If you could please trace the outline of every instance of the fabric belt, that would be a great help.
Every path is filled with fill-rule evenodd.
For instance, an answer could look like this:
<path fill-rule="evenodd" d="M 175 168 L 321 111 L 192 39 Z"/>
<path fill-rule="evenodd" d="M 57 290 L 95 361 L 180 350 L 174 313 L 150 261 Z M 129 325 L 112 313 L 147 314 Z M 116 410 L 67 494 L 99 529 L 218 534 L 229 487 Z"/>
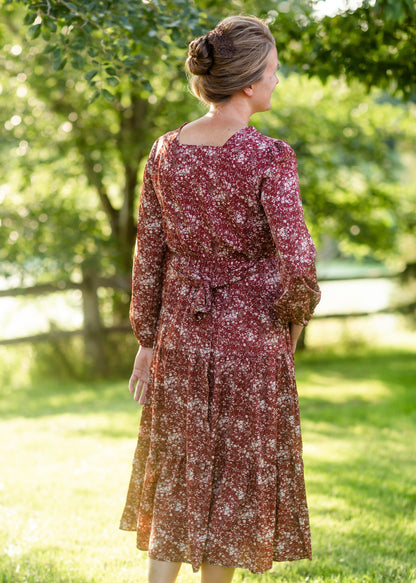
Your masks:
<path fill-rule="evenodd" d="M 197 288 L 197 293 L 191 304 L 191 313 L 197 319 L 201 319 L 212 310 L 212 293 L 213 289 L 224 287 L 239 281 L 256 273 L 260 273 L 270 266 L 277 266 L 279 260 L 277 255 L 273 255 L 254 259 L 206 258 L 196 258 L 184 255 L 172 254 L 169 262 L 178 277 L 191 286 Z"/>

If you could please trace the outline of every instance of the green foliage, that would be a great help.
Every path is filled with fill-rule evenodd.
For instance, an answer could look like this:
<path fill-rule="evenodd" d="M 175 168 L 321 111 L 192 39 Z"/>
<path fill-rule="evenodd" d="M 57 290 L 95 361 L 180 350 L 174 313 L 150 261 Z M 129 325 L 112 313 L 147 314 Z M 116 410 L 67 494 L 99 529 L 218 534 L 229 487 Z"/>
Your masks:
<path fill-rule="evenodd" d="M 416 31 L 416 9 L 413 0 L 378 0 L 374 3 L 365 1 L 361 8 L 331 17 L 316 19 L 313 1 L 299 0 L 276 3 L 269 1 L 234 0 L 219 9 L 217 2 L 208 0 L 196 3 L 191 0 L 171 0 L 142 2 L 141 0 L 115 2 L 98 0 L 68 2 L 43 0 L 25 2 L 28 37 L 32 40 L 41 36 L 48 43 L 45 49 L 51 54 L 54 70 L 59 71 L 68 63 L 75 69 L 86 72 L 86 79 L 96 90 L 94 97 L 101 95 L 109 101 L 121 77 L 128 75 L 132 81 L 151 91 L 153 78 L 152 65 L 163 56 L 171 60 L 177 58 L 173 46 L 185 47 L 190 38 L 202 33 L 209 26 L 229 13 L 254 13 L 264 17 L 272 25 L 283 60 L 288 64 L 311 75 L 317 75 L 323 80 L 332 75 L 345 75 L 349 80 L 358 79 L 369 87 L 378 86 L 395 91 L 409 98 L 415 90 L 415 74 L 413 54 L 413 42 Z"/>
<path fill-rule="evenodd" d="M 413 0 L 377 0 L 374 12 L 377 17 L 400 24 L 402 24 L 407 18 L 416 17 L 416 6 Z M 365 4 L 369 4 L 368 0 Z"/>
<path fill-rule="evenodd" d="M 318 20 L 312 19 L 305 23 L 294 36 L 279 44 L 282 60 L 296 69 L 318 77 L 323 81 L 332 76 L 344 76 L 349 81 L 359 80 L 368 88 L 375 86 L 385 89 L 407 99 L 414 99 L 416 91 L 416 65 L 414 57 L 414 40 L 416 36 L 416 9 L 413 0 L 379 0 L 374 3 L 364 2 L 361 8 Z M 279 18 L 275 28 L 278 39 Z"/>
<path fill-rule="evenodd" d="M 27 34 L 30 41 L 40 37 L 45 41 L 44 51 L 51 56 L 53 71 L 61 71 L 68 63 L 74 69 L 84 73 L 84 77 L 95 90 L 94 98 L 101 95 L 111 103 L 114 93 L 110 89 L 118 86 L 122 79 L 126 77 L 139 87 L 151 92 L 153 79 L 152 68 L 155 62 L 163 58 L 176 59 L 171 50 L 172 46 L 184 45 L 199 30 L 200 12 L 191 0 L 161 0 L 157 2 L 136 0 L 90 0 L 86 1 L 76 0 L 69 2 L 62 0 L 25 1 L 26 14 L 23 21 L 28 27 Z M 10 0 L 5 2 L 6 7 L 11 4 Z"/>
<path fill-rule="evenodd" d="M 160 58 L 153 66 L 154 84 L 151 95 L 143 85 L 131 81 L 127 74 L 120 78 L 117 86 L 113 83 L 111 94 L 102 88 L 103 100 L 94 101 L 94 88 L 75 70 L 55 71 L 49 50 L 39 38 L 34 46 L 29 46 L 20 33 L 21 10 L 9 6 L 0 23 L 0 34 L 5 42 L 0 53 L 0 98 L 5 122 L 0 145 L 0 159 L 5 170 L 3 177 L 6 183 L 0 188 L 2 229 L 0 234 L 2 276 L 18 275 L 27 284 L 34 277 L 37 282 L 68 277 L 78 282 L 80 278 L 80 264 L 85 257 L 94 262 L 97 273 L 105 277 L 114 276 L 116 272 L 127 275 L 131 266 L 131 256 L 135 233 L 135 198 L 138 193 L 138 170 L 158 132 L 166 131 L 168 125 L 177 123 L 183 104 L 174 111 L 167 107 L 170 99 L 179 99 L 176 67 Z M 183 81 L 178 83 L 183 90 Z"/>
<path fill-rule="evenodd" d="M 188 93 L 183 66 L 188 41 L 230 13 L 255 13 L 266 18 L 275 32 L 284 76 L 275 98 L 273 112 L 257 117 L 255 123 L 263 132 L 288 141 L 297 152 L 306 215 L 316 241 L 329 235 L 338 241 L 342 252 L 385 259 L 397 253 L 414 260 L 408 243 L 415 225 L 414 175 L 408 170 L 414 162 L 415 110 L 412 101 L 406 106 L 381 91 L 365 92 L 355 77 L 372 86 L 391 55 L 398 59 L 393 77 L 397 80 L 409 45 L 408 40 L 414 16 L 405 1 L 396 3 L 382 2 L 330 19 L 315 20 L 312 3 L 305 0 L 282 2 L 233 0 L 223 7 L 213 0 L 195 3 L 190 0 L 134 2 L 40 0 L 27 2 L 3 0 L 0 21 L 0 104 L 5 122 L 1 129 L 0 162 L 4 171 L 0 194 L 0 274 L 15 284 L 30 284 L 67 279 L 80 283 L 85 260 L 98 278 L 113 278 L 115 288 L 99 301 L 106 326 L 127 318 L 128 287 L 141 170 L 153 140 L 158 136 L 205 111 Z M 362 26 L 355 25 L 371 15 L 378 18 L 361 45 Z M 408 94 L 412 86 L 396 81 L 396 89 Z M 303 73 L 284 77 L 295 69 L 316 77 L 308 80 Z M 414 60 L 409 58 L 405 67 L 411 72 Z M 379 84 L 392 89 L 391 83 L 381 79 Z M 331 75 L 340 74 L 337 82 Z"/>
<path fill-rule="evenodd" d="M 103 213 L 97 213 L 96 209 L 84 207 L 73 197 L 61 197 L 57 205 L 58 192 L 53 190 L 44 197 L 36 188 L 27 188 L 23 195 L 15 192 L 8 196 L 3 206 L 1 215 L 3 227 L 0 239 L 0 259 L 2 263 L 2 273 L 3 277 L 19 276 L 24 284 L 47 282 L 51 280 L 51 274 L 57 279 L 66 279 L 70 273 L 74 281 L 81 280 L 80 266 L 86 256 L 102 268 L 103 272 L 111 273 L 111 265 L 116 259 L 116 250 L 110 239 L 110 234 L 103 219 Z M 43 179 L 42 186 L 48 185 L 49 181 Z M 79 223 L 75 234 L 74 230 L 77 218 Z"/>
<path fill-rule="evenodd" d="M 404 105 L 386 98 L 384 94 L 375 90 L 369 95 L 358 82 L 348 86 L 341 80 L 332 79 L 325 85 L 317 79 L 306 80 L 304 76 L 292 74 L 281 80 L 273 99 L 273 109 L 278 114 L 263 113 L 255 119 L 258 127 L 269 135 L 285 139 L 296 150 L 305 212 L 316 242 L 322 237 L 331 236 L 345 254 L 371 255 L 384 260 L 393 252 L 401 254 L 400 243 L 404 234 L 413 232 L 415 221 L 414 209 L 416 202 L 412 181 L 404 178 L 405 167 L 402 160 L 404 152 L 412 153 L 416 130 L 416 107 L 412 104 Z"/>

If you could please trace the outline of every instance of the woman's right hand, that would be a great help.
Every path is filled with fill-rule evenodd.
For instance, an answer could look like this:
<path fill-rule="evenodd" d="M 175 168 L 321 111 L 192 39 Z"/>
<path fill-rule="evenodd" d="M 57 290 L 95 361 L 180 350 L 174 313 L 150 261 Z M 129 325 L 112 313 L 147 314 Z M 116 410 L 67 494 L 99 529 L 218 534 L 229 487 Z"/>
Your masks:
<path fill-rule="evenodd" d="M 147 388 L 150 374 L 150 370 L 152 361 L 153 349 L 140 346 L 135 359 L 132 374 L 129 381 L 129 391 L 133 394 L 134 392 L 134 400 L 139 402 L 142 406 L 145 402 Z"/>

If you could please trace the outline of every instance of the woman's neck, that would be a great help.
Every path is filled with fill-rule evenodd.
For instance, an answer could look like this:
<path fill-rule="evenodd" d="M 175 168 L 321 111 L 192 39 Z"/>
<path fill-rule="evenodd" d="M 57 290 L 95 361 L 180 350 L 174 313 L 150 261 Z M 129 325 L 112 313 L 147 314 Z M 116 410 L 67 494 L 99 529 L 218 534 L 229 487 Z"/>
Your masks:
<path fill-rule="evenodd" d="M 227 102 L 220 104 L 212 104 L 209 111 L 205 117 L 220 122 L 226 123 L 227 125 L 243 127 L 248 125 L 252 112 L 247 106 L 248 104 L 243 100 L 238 99 L 238 96 L 234 95 Z"/>

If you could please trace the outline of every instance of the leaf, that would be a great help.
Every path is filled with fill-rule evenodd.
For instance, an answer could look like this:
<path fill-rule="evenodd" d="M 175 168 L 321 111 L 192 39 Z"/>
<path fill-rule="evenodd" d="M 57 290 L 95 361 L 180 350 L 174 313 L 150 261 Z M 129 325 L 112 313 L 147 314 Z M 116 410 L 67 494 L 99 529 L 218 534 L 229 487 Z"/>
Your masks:
<path fill-rule="evenodd" d="M 43 17 L 43 21 L 42 23 L 45 29 L 46 27 L 51 33 L 55 33 L 57 30 L 57 26 L 55 22 L 50 18 L 46 17 Z"/>
<path fill-rule="evenodd" d="M 117 73 L 114 67 L 106 67 L 105 70 L 108 75 L 112 76 L 116 76 L 117 74 Z"/>
<path fill-rule="evenodd" d="M 67 62 L 67 58 L 66 57 L 61 60 L 53 61 L 53 65 L 52 66 L 55 71 L 59 71 L 63 69 L 65 66 Z"/>
<path fill-rule="evenodd" d="M 41 33 L 42 33 L 42 37 L 45 41 L 49 41 L 51 37 L 51 33 L 50 30 L 44 27 L 43 26 Z"/>
<path fill-rule="evenodd" d="M 141 78 L 141 83 L 144 90 L 150 93 L 153 93 L 153 88 L 149 80 L 144 78 L 142 80 Z"/>
<path fill-rule="evenodd" d="M 94 47 L 90 47 L 87 51 L 88 55 L 92 58 L 96 57 L 98 54 L 98 50 Z"/>
<path fill-rule="evenodd" d="M 84 34 L 88 36 L 94 29 L 94 28 L 91 23 L 87 22 L 88 23 L 83 24 L 82 28 L 80 28 L 79 27 L 78 32 Z"/>
<path fill-rule="evenodd" d="M 119 85 L 119 80 L 115 77 L 110 77 L 106 78 L 106 81 L 110 86 L 115 87 Z"/>
<path fill-rule="evenodd" d="M 80 53 L 76 53 L 72 55 L 72 59 L 71 62 L 73 68 L 77 70 L 81 70 L 84 68 L 85 62 L 83 57 Z"/>
<path fill-rule="evenodd" d="M 100 91 L 96 90 L 98 91 L 95 91 L 91 98 L 90 97 L 89 103 L 93 103 L 100 95 Z"/>
<path fill-rule="evenodd" d="M 113 102 L 114 98 L 114 95 L 107 90 L 106 89 L 102 89 L 101 92 L 102 96 L 109 102 Z"/>
<path fill-rule="evenodd" d="M 85 74 L 84 78 L 89 82 L 98 74 L 98 70 L 96 69 L 94 69 Z"/>
<path fill-rule="evenodd" d="M 130 70 L 128 74 L 131 81 L 136 82 L 140 77 L 138 73 L 134 70 Z"/>
<path fill-rule="evenodd" d="M 34 25 L 33 25 L 29 28 L 27 33 L 29 38 L 34 39 L 38 37 L 41 31 L 41 24 L 36 24 Z"/>
<path fill-rule="evenodd" d="M 70 2 L 66 2 L 65 5 L 67 7 L 74 11 L 79 11 L 79 7 L 74 4 Z"/>
<path fill-rule="evenodd" d="M 23 22 L 26 25 L 28 25 L 32 23 L 34 19 L 34 16 L 32 12 L 27 12 L 24 17 Z"/>

